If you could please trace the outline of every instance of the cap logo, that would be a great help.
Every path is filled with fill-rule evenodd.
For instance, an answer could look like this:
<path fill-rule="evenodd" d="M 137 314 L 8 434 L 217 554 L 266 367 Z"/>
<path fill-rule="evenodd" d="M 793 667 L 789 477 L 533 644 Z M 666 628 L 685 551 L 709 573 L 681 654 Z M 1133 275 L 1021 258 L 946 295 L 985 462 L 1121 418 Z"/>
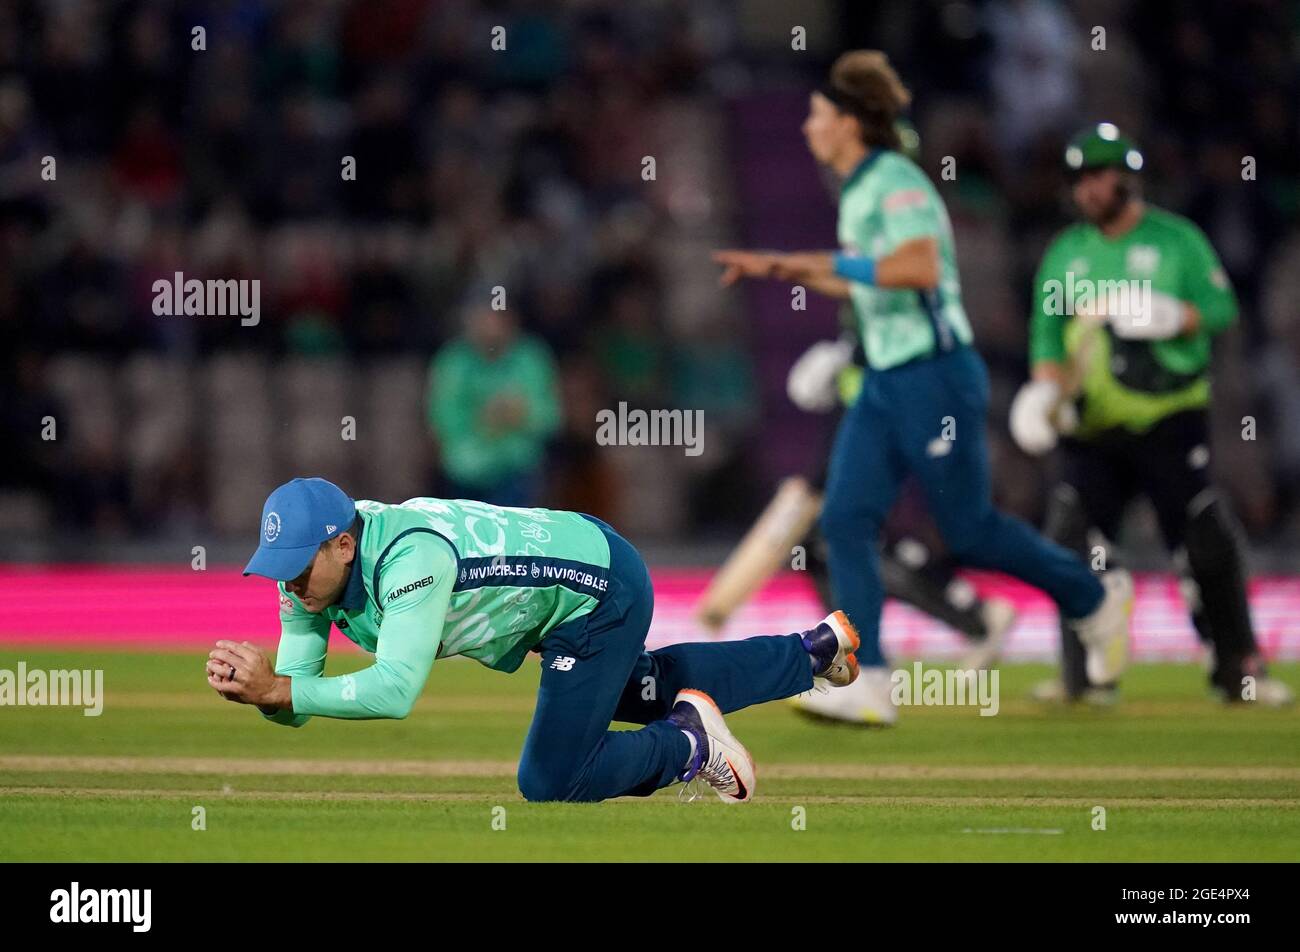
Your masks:
<path fill-rule="evenodd" d="M 337 530 L 337 525 L 327 524 L 325 528 L 327 533 L 332 534 Z"/>
<path fill-rule="evenodd" d="M 264 524 L 263 532 L 266 543 L 273 543 L 279 537 L 281 530 L 281 523 L 280 516 L 274 511 L 269 513 Z"/>

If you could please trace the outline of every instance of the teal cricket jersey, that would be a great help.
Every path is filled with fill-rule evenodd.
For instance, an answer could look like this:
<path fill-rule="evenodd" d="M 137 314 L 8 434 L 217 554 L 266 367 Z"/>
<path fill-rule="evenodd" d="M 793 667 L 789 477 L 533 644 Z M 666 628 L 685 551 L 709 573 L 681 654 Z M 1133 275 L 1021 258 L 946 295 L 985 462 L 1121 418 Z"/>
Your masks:
<path fill-rule="evenodd" d="M 277 723 L 300 726 L 312 715 L 356 719 L 406 716 L 419 694 L 437 657 L 468 656 L 491 668 L 511 673 L 551 629 L 593 611 L 608 584 L 609 546 L 601 527 L 577 513 L 537 508 L 500 507 L 469 500 L 418 498 L 396 505 L 357 500 L 362 532 L 345 591 L 339 602 L 313 615 L 279 582 L 281 636 L 275 672 L 292 678 L 292 710 L 265 716 Z M 322 677 L 331 624 L 377 658 L 363 671 L 337 677 Z"/>
<path fill-rule="evenodd" d="M 851 300 L 870 368 L 883 370 L 932 353 L 938 343 L 971 343 L 972 333 L 962 302 L 952 227 L 941 198 L 924 171 L 908 158 L 892 150 L 876 149 L 844 180 L 839 206 L 838 239 L 844 252 L 878 259 L 887 256 L 907 241 L 928 236 L 937 240 L 940 257 L 940 284 L 932 291 L 880 288 L 856 282 L 850 283 Z"/>

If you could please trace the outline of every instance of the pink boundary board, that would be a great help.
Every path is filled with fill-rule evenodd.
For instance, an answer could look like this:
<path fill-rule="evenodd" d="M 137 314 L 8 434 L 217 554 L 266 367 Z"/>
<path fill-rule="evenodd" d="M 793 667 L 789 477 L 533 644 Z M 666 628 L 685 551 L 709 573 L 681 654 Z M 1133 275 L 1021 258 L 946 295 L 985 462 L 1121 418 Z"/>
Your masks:
<path fill-rule="evenodd" d="M 81 646 L 191 650 L 204 647 L 225 636 L 274 647 L 278 632 L 277 599 L 269 582 L 242 577 L 236 567 L 215 567 L 202 572 L 170 567 L 105 567 L 0 565 L 0 597 L 7 608 L 0 617 L 0 644 L 55 647 Z M 1138 578 L 1132 649 L 1137 660 L 1192 660 L 1201 655 L 1174 576 L 1152 573 Z M 779 634 L 801 629 L 823 614 L 806 577 L 789 571 L 775 579 L 735 615 L 721 637 L 732 638 L 755 634 Z M 1001 576 L 972 572 L 969 578 L 981 592 L 1012 600 L 1020 616 L 1007 644 L 1006 658 L 1013 660 L 1048 660 L 1056 656 L 1057 624 L 1053 605 L 1039 592 Z M 1269 658 L 1300 660 L 1300 577 L 1262 577 L 1252 581 L 1251 596 L 1258 641 Z M 703 569 L 655 568 L 656 612 L 648 641 L 649 647 L 706 638 L 690 615 L 711 574 Z M 892 656 L 945 658 L 959 655 L 964 642 L 951 630 L 903 604 L 888 602 L 882 623 L 885 651 Z M 354 647 L 335 631 L 333 641 L 341 646 Z"/>

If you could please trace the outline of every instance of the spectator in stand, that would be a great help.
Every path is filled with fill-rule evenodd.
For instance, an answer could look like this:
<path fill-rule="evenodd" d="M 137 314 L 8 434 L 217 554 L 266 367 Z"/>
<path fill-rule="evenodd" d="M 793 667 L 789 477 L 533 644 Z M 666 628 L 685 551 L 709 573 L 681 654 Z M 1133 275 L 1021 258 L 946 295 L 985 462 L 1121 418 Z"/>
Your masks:
<path fill-rule="evenodd" d="M 558 429 L 561 417 L 554 361 L 549 349 L 538 338 L 522 333 L 512 312 L 479 305 L 467 311 L 464 334 L 439 350 L 430 364 L 428 422 L 439 443 L 443 470 L 447 484 L 441 495 L 451 498 L 472 498 L 499 505 L 526 506 L 536 505 L 547 441 Z"/>

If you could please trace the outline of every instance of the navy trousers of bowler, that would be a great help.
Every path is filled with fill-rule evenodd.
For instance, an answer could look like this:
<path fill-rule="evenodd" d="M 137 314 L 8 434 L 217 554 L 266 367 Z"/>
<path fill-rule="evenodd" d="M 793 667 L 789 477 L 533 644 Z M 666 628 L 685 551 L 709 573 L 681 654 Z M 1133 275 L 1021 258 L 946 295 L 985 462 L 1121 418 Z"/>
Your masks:
<path fill-rule="evenodd" d="M 799 634 L 754 637 L 732 642 L 674 645 L 647 653 L 645 641 L 653 611 L 654 593 L 646 566 L 634 548 L 605 523 L 588 516 L 603 529 L 610 546 L 609 587 L 597 607 L 586 616 L 553 629 L 541 643 L 541 681 L 534 716 L 520 760 L 518 775 L 519 790 L 528 801 L 596 801 L 623 795 L 648 795 L 672 782 L 683 769 L 690 754 L 690 743 L 680 729 L 664 721 L 679 689 L 694 688 L 708 693 L 724 713 L 810 690 L 812 682 L 811 664 Z M 610 731 L 610 723 L 616 721 L 647 725 L 639 730 Z"/>
<path fill-rule="evenodd" d="M 994 509 L 985 433 L 989 386 L 984 364 L 973 348 L 962 346 L 949 352 L 866 375 L 860 396 L 842 418 L 833 447 L 820 522 L 828 547 L 828 564 L 837 607 L 846 612 L 862 639 L 857 656 L 862 667 L 885 664 L 879 643 L 883 589 L 880 581 L 877 548 L 882 526 L 906 474 L 916 475 L 946 546 L 958 563 L 1001 571 L 1047 592 L 1067 618 L 1080 618 L 1094 611 L 1105 593 L 1084 562 L 1074 554 L 1040 536 L 1029 525 Z"/>

